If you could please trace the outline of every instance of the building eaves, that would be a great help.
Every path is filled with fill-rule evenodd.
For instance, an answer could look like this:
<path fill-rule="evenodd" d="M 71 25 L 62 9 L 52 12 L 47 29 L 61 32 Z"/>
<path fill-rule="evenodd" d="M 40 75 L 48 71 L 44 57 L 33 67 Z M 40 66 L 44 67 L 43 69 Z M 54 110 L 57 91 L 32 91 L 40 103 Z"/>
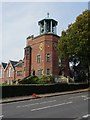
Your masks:
<path fill-rule="evenodd" d="M 18 62 L 19 61 L 14 61 L 10 60 L 10 62 L 13 68 L 15 68 L 15 66 Z"/>
<path fill-rule="evenodd" d="M 13 66 L 15 67 L 19 66 L 18 65 L 23 63 L 25 61 L 21 60 L 16 64 Z"/>
<path fill-rule="evenodd" d="M 6 68 L 7 64 L 7 63 L 2 62 L 2 65 L 4 69 Z"/>

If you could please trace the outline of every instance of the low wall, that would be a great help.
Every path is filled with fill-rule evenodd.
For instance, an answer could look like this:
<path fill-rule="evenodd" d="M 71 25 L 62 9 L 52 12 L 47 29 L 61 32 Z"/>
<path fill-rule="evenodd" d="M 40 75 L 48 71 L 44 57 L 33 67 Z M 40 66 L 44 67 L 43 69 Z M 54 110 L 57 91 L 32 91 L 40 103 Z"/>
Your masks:
<path fill-rule="evenodd" d="M 10 86 L 2 86 L 2 98 L 11 97 L 19 96 L 23 96 L 32 95 L 34 93 L 41 94 L 50 93 L 61 92 L 66 91 L 70 91 L 80 89 L 88 88 L 90 86 L 87 84 L 53 84 L 51 85 L 24 85 Z"/>

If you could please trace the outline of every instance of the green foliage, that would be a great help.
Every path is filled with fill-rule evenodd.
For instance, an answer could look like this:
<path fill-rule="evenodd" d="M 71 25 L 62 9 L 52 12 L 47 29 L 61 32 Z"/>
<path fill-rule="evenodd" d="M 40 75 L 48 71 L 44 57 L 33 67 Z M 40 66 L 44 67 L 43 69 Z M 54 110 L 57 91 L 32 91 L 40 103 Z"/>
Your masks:
<path fill-rule="evenodd" d="M 31 76 L 27 78 L 25 78 L 20 81 L 19 80 L 19 84 L 48 84 L 53 83 L 53 77 L 50 75 L 46 76 L 48 75 L 44 75 L 40 77 L 35 76 Z"/>
<path fill-rule="evenodd" d="M 47 84 L 54 83 L 54 79 L 53 76 L 49 75 L 44 75 L 39 78 L 39 83 Z"/>
<path fill-rule="evenodd" d="M 82 72 L 80 72 L 78 76 L 78 80 L 76 81 L 85 82 L 86 80 L 86 75 Z"/>
<path fill-rule="evenodd" d="M 88 88 L 89 85 L 87 84 L 50 84 L 46 85 L 48 84 L 42 85 L 37 84 L 39 85 L 37 85 L 33 84 L 35 85 L 28 84 L 30 85 L 23 85 L 9 86 L 1 86 L 0 90 L 1 88 L 2 90 L 2 98 L 10 98 L 8 97 L 12 98 L 10 97 L 22 96 L 26 96 L 34 94 L 32 93 L 41 94 L 52 93 L 59 92 L 70 91 L 78 89 L 83 89 Z"/>
<path fill-rule="evenodd" d="M 76 20 L 73 24 L 69 25 L 67 30 L 62 32 L 62 34 L 60 40 L 58 44 L 59 55 L 61 59 L 65 56 L 67 55 L 70 56 L 74 55 L 78 57 L 80 58 L 78 59 L 85 59 L 86 62 L 87 60 L 90 64 L 90 43 L 89 39 L 90 35 L 90 11 L 88 10 L 85 11 L 80 15 L 76 18 Z"/>
<path fill-rule="evenodd" d="M 30 76 L 30 77 L 22 79 L 23 80 L 19 81 L 19 84 L 36 84 L 39 79 L 37 76 Z"/>
<path fill-rule="evenodd" d="M 62 59 L 66 57 L 69 57 L 69 59 L 72 58 L 73 54 L 80 62 L 80 65 L 87 69 L 88 69 L 88 78 L 89 80 L 90 72 L 90 39 L 89 41 L 90 35 L 90 10 L 87 10 L 85 11 L 77 17 L 75 22 L 69 25 L 67 30 L 62 32 L 62 34 L 59 42 L 58 43 L 58 48 L 60 59 Z M 79 74 L 78 80 L 83 81 L 86 77 L 82 74 L 79 71 L 78 76 Z M 81 69 L 80 70 L 81 72 Z"/>

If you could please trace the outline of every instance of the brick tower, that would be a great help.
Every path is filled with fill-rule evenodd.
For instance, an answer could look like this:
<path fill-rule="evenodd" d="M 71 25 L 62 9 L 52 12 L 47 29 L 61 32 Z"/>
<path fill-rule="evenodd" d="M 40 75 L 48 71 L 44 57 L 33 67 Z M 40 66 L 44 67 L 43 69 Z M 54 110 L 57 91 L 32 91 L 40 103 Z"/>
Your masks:
<path fill-rule="evenodd" d="M 59 62 L 57 46 L 58 41 L 60 38 L 57 34 L 57 30 L 56 32 L 58 22 L 55 20 L 49 17 L 49 13 L 48 13 L 46 18 L 43 19 L 38 22 L 38 24 L 40 28 L 40 35 L 35 37 L 33 35 L 28 37 L 27 39 L 24 55 L 24 77 L 30 76 L 30 75 L 34 74 L 38 76 L 43 75 L 51 75 L 55 76 L 59 75 Z"/>

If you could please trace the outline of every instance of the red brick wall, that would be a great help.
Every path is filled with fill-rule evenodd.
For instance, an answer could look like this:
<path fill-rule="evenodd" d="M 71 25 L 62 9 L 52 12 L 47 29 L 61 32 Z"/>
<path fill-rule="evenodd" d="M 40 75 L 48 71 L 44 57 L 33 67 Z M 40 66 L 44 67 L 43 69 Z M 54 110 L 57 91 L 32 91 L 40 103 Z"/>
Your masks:
<path fill-rule="evenodd" d="M 24 63 L 21 61 L 20 65 L 16 65 L 15 68 L 15 80 L 20 80 L 24 78 Z M 18 76 L 18 72 L 22 72 L 22 74 L 19 74 Z"/>
<path fill-rule="evenodd" d="M 24 50 L 24 66 L 23 70 L 24 68 L 24 74 L 23 72 L 24 76 L 25 77 L 32 75 L 31 74 L 31 47 L 29 46 L 27 47 L 26 45 L 26 48 Z"/>
<path fill-rule="evenodd" d="M 46 48 L 45 46 L 46 50 L 45 49 L 46 53 L 50 52 L 51 56 L 51 60 L 50 64 L 46 62 L 45 65 L 46 63 L 46 67 L 48 67 L 52 70 L 52 74 L 55 76 L 57 76 L 59 73 L 59 65 L 58 54 L 57 45 L 59 38 L 60 37 L 52 35 L 50 36 L 46 36 L 46 41 L 47 39 L 46 44 Z"/>
<path fill-rule="evenodd" d="M 37 37 L 32 40 L 28 40 L 28 44 L 26 45 L 30 45 L 32 49 L 31 58 L 31 73 L 34 69 L 36 74 L 37 75 L 38 68 L 39 69 L 44 69 L 44 48 L 45 50 L 44 45 L 45 44 L 44 41 L 45 40 L 44 36 L 40 37 L 42 36 L 38 37 Z M 41 63 L 37 63 L 37 55 L 41 54 L 39 55 L 41 55 Z M 42 42 L 43 46 L 43 49 L 41 50 L 40 51 L 39 47 Z"/>
<path fill-rule="evenodd" d="M 28 39 L 27 42 L 27 46 L 31 46 L 32 50 L 31 57 L 31 70 L 34 69 L 37 76 L 38 69 L 43 69 L 43 74 L 46 74 L 46 69 L 49 68 L 51 72 L 51 74 L 56 75 L 58 75 L 59 71 L 58 57 L 58 53 L 57 49 L 56 49 L 54 44 L 58 44 L 57 43 L 59 39 L 59 36 L 58 36 L 51 34 L 43 34 L 45 35 L 41 35 L 32 39 Z M 46 59 L 46 54 L 49 53 L 50 53 L 50 62 L 47 62 Z M 37 55 L 41 55 L 41 63 L 37 63 Z M 42 48 L 40 51 L 40 46 L 42 43 Z M 24 62 L 26 63 L 26 58 Z"/>
<path fill-rule="evenodd" d="M 15 67 L 15 80 L 18 80 L 23 79 L 23 67 Z M 22 75 L 18 75 L 18 72 L 22 72 Z"/>

